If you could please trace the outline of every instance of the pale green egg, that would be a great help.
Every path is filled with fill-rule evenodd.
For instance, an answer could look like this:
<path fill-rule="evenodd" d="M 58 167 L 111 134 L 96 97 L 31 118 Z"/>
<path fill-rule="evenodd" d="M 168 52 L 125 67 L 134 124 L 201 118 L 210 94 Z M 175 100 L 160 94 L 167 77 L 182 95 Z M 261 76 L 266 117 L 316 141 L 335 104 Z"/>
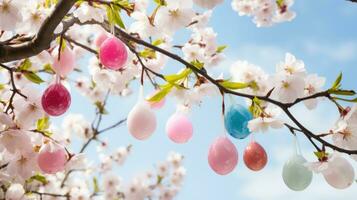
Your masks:
<path fill-rule="evenodd" d="M 283 168 L 282 176 L 285 183 L 291 190 L 297 191 L 301 191 L 307 188 L 310 184 L 312 180 L 312 176 L 313 176 L 312 172 L 306 167 L 304 165 L 306 162 L 305 158 L 300 155 L 293 155 L 285 164 Z"/>

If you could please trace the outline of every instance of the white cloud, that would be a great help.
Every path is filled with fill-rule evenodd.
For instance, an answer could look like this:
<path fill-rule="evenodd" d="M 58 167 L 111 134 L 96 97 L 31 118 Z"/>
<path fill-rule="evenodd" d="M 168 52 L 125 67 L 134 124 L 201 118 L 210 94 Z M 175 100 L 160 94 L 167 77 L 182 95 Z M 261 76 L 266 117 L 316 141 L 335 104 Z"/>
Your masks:
<path fill-rule="evenodd" d="M 237 56 L 237 58 L 242 60 L 246 60 L 251 63 L 261 66 L 262 68 L 268 72 L 274 72 L 275 70 L 275 66 L 279 61 L 283 60 L 287 51 L 279 47 L 271 45 L 245 44 L 247 45 L 242 45 L 237 47 L 237 49 L 235 49 L 235 56 Z"/>
<path fill-rule="evenodd" d="M 324 43 L 320 42 L 318 43 L 313 41 L 309 41 L 304 43 L 303 48 L 306 53 L 311 55 L 312 56 L 326 57 L 327 58 L 331 60 L 342 62 L 344 62 L 351 61 L 356 59 L 357 46 L 357 42 L 353 41 L 344 42 L 338 43 L 336 43 L 329 41 L 329 43 Z"/>

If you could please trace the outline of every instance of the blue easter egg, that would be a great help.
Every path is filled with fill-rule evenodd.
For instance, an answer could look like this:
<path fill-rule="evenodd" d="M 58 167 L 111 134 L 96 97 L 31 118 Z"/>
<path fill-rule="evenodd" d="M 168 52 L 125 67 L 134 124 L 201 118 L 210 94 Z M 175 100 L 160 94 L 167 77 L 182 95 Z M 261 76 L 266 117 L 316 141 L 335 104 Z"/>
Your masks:
<path fill-rule="evenodd" d="M 247 137 L 250 133 L 250 131 L 248 127 L 248 122 L 254 118 L 247 108 L 238 104 L 234 104 L 236 105 L 231 105 L 225 114 L 224 119 L 225 127 L 228 133 L 233 137 L 239 139 L 243 139 Z"/>

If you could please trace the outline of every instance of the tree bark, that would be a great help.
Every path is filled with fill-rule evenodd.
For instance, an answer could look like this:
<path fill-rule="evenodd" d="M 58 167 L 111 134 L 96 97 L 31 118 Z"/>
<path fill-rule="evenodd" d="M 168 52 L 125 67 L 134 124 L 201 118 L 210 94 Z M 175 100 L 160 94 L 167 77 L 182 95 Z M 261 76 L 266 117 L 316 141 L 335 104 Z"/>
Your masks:
<path fill-rule="evenodd" d="M 70 10 L 74 4 L 75 4 L 76 0 L 60 0 L 53 11 L 50 16 L 47 17 L 40 28 L 38 32 L 31 41 L 20 44 L 14 45 L 8 45 L 0 44 L 0 62 L 3 63 L 9 62 L 26 58 L 36 55 L 45 50 L 49 48 L 51 42 L 56 36 L 54 32 L 56 28 Z M 64 24 L 63 30 L 68 29 L 74 22 L 70 21 L 66 21 Z"/>

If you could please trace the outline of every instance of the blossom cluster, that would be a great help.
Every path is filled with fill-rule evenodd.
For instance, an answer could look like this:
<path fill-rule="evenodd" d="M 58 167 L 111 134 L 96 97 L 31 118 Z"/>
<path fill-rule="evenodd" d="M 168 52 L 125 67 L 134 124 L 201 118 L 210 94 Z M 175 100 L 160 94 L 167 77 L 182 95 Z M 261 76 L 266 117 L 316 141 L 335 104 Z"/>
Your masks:
<path fill-rule="evenodd" d="M 252 16 L 255 24 L 259 27 L 266 27 L 271 26 L 275 23 L 279 23 L 293 20 L 297 14 L 295 12 L 290 10 L 290 8 L 294 2 L 293 0 L 232 0 L 232 8 L 237 11 L 240 16 Z"/>

